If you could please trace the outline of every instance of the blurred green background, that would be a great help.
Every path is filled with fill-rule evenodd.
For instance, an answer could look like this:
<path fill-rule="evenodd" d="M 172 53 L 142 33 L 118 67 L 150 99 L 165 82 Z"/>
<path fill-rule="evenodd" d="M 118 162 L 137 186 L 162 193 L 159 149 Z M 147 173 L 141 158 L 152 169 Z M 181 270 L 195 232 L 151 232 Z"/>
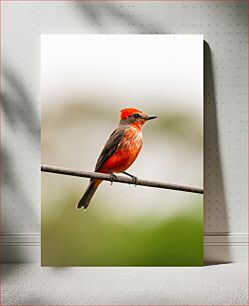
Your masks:
<path fill-rule="evenodd" d="M 134 222 L 126 224 L 121 224 L 111 215 L 99 213 L 95 201 L 92 208 L 85 212 L 79 212 L 74 209 L 74 205 L 77 201 L 77 197 L 73 194 L 68 193 L 67 197 L 55 203 L 47 203 L 62 211 L 59 218 L 55 218 L 51 223 L 51 218 L 46 218 L 46 212 L 43 213 L 44 220 L 42 226 L 42 265 L 57 266 L 57 265 L 68 266 L 160 266 L 189 266 L 202 265 L 202 224 L 201 220 L 202 208 L 200 201 L 193 202 L 193 209 L 187 212 L 183 212 L 167 220 L 161 221 L 156 224 L 140 229 L 140 225 L 150 224 L 152 220 L 148 217 L 138 219 Z M 45 212 L 46 207 L 42 208 Z"/>

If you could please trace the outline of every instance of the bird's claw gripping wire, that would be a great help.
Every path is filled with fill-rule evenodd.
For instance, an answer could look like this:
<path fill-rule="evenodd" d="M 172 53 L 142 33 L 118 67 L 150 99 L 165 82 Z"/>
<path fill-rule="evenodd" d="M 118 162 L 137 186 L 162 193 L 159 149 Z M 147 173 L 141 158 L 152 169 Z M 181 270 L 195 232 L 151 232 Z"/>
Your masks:
<path fill-rule="evenodd" d="M 132 178 L 133 183 L 134 181 L 135 186 L 137 186 L 138 178 L 135 176 L 129 173 L 125 172 L 122 173 L 126 175 L 127 175 Z"/>
<path fill-rule="evenodd" d="M 117 177 L 114 173 L 110 173 L 110 177 L 111 181 L 110 179 L 111 183 L 112 186 L 113 182 L 114 181 L 118 178 Z"/>
<path fill-rule="evenodd" d="M 133 176 L 132 179 L 134 181 L 135 185 L 135 188 L 137 186 L 138 178 L 135 176 Z"/>

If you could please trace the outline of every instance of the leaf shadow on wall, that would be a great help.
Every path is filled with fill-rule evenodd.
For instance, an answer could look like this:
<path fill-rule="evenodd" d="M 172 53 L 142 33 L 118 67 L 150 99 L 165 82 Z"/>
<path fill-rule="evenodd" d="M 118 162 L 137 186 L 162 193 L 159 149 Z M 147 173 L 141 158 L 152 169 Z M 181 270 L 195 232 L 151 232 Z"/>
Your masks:
<path fill-rule="evenodd" d="M 7 240 L 19 231 L 25 231 L 25 228 L 22 230 L 22 226 L 29 224 L 30 228 L 36 228 L 38 220 L 34 204 L 28 190 L 23 187 L 26 186 L 31 189 L 40 187 L 26 184 L 25 180 L 29 175 L 36 176 L 39 170 L 28 164 L 28 155 L 33 153 L 27 151 L 31 146 L 36 148 L 40 146 L 40 135 L 39 118 L 32 99 L 29 95 L 28 90 L 24 83 L 22 78 L 14 68 L 9 65 L 5 65 L 2 69 L 2 74 L 3 86 L 1 95 L 2 105 L 2 113 L 4 124 L 4 134 L 11 138 L 14 134 L 15 139 L 20 138 L 24 146 L 22 149 L 10 139 L 4 143 L 1 149 L 1 158 L 2 168 L 4 205 L 3 209 L 8 205 L 9 214 L 6 214 L 2 223 L 2 234 Z M 20 254 L 20 248 L 18 248 L 19 255 L 16 250 L 11 254 L 7 254 L 9 249 L 7 247 L 4 254 L 10 261 L 14 258 L 25 258 L 25 254 Z M 20 158 L 24 152 L 28 154 L 24 164 Z M 19 159 L 15 159 L 17 153 L 20 152 Z M 27 167 L 24 173 L 24 166 Z M 35 204 L 39 205 L 39 202 Z"/>
<path fill-rule="evenodd" d="M 113 3 L 108 5 L 104 4 L 99 5 L 93 4 L 77 1 L 75 1 L 75 5 L 78 12 L 79 11 L 84 19 L 86 18 L 89 22 L 88 24 L 94 25 L 98 30 L 99 33 L 102 30 L 104 30 L 106 34 L 106 27 L 102 23 L 103 19 L 107 20 L 111 27 L 115 26 L 115 21 L 118 20 L 119 25 L 121 21 L 123 26 L 125 26 L 125 31 L 132 30 L 136 33 L 141 34 L 166 34 L 165 30 L 160 27 L 156 24 L 148 20 L 144 20 L 141 15 L 137 14 L 136 16 L 133 12 L 130 12 L 122 7 L 117 7 L 117 5 Z M 114 22 L 114 24 L 111 23 Z"/>

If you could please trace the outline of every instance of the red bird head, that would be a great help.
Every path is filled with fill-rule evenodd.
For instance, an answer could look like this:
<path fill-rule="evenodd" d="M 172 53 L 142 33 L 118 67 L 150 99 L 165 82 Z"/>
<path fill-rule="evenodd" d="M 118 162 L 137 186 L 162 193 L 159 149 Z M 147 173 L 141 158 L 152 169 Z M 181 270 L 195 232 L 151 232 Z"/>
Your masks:
<path fill-rule="evenodd" d="M 156 116 L 149 116 L 145 113 L 144 112 L 134 108 L 125 108 L 120 111 L 120 124 L 123 125 L 131 125 L 141 129 L 144 124 L 149 120 L 156 118 L 158 117 Z"/>

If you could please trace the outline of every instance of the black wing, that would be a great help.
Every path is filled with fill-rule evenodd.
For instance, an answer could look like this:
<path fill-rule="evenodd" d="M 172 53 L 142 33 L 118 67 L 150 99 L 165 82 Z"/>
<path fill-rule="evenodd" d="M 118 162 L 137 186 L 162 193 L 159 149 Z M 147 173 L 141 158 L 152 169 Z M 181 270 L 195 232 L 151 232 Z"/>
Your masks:
<path fill-rule="evenodd" d="M 102 151 L 97 161 L 95 169 L 96 173 L 102 167 L 105 162 L 116 150 L 120 142 L 120 141 L 124 135 L 126 128 L 127 127 L 119 127 L 111 134 Z"/>

